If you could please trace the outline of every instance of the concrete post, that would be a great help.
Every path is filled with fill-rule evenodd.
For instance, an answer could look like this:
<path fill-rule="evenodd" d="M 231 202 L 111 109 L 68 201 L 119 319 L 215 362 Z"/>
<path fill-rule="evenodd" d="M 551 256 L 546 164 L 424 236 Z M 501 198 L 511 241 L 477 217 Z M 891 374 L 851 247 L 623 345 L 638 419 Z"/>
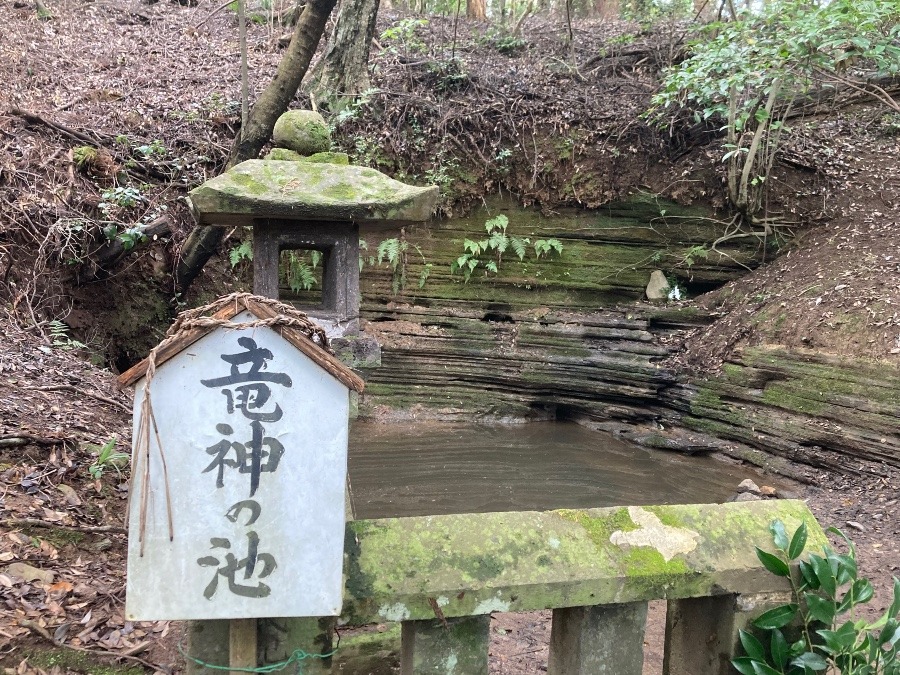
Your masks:
<path fill-rule="evenodd" d="M 728 675 L 735 672 L 731 665 L 731 659 L 739 655 L 739 631 L 747 628 L 751 621 L 767 610 L 790 601 L 790 594 L 780 593 L 733 595 L 693 598 L 669 601 L 667 606 L 665 648 L 663 670 L 663 675 L 695 675 L 699 673 L 714 675 Z"/>
<path fill-rule="evenodd" d="M 203 663 L 220 667 L 229 665 L 229 647 L 230 641 L 229 620 L 206 620 L 189 622 L 186 629 L 187 633 L 185 652 L 187 656 L 185 671 L 187 675 L 221 675 L 221 670 L 205 667 Z"/>
<path fill-rule="evenodd" d="M 734 632 L 735 604 L 735 595 L 694 598 L 669 601 L 667 605 L 665 644 L 663 671 L 664 675 L 695 675 L 702 672 L 711 675 L 725 675 L 730 672 L 731 643 Z"/>
<path fill-rule="evenodd" d="M 254 224 L 253 233 L 253 265 L 254 269 L 253 284 L 253 292 L 257 295 L 274 299 L 279 299 L 278 271 L 280 255 L 277 226 L 261 223 Z"/>
<path fill-rule="evenodd" d="M 259 620 L 259 638 L 260 662 L 264 665 L 277 663 L 288 660 L 296 649 L 300 649 L 311 654 L 326 654 L 333 650 L 333 632 L 335 617 L 326 618 L 277 618 Z M 300 663 L 300 671 L 306 675 L 317 675 L 331 672 L 331 657 L 327 658 L 307 658 Z M 286 672 L 296 672 L 297 666 L 292 664 Z"/>
<path fill-rule="evenodd" d="M 403 622 L 401 637 L 401 675 L 488 675 L 488 656 L 490 615 L 447 619 L 445 623 L 437 620 Z"/>
<path fill-rule="evenodd" d="M 636 602 L 620 604 L 554 609 L 552 623 L 548 675 L 641 675 L 643 667 L 643 642 L 647 611 L 647 602 Z"/>

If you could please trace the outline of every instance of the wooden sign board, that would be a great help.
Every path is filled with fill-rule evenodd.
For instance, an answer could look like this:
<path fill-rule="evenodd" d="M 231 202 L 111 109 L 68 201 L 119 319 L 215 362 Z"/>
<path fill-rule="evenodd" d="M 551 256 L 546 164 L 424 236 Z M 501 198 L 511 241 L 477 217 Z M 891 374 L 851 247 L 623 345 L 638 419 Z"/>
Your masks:
<path fill-rule="evenodd" d="M 349 406 L 349 389 L 270 328 L 260 327 L 242 330 L 216 329 L 158 366 L 149 390 L 159 440 L 151 425 L 149 453 L 136 453 L 129 513 L 129 538 L 126 613 L 127 620 L 260 618 L 338 615 L 341 601 Z M 147 382 L 145 377 L 136 386 L 134 448 L 139 448 L 137 434 Z M 255 316 L 245 312 L 233 318 L 235 322 L 254 320 Z"/>

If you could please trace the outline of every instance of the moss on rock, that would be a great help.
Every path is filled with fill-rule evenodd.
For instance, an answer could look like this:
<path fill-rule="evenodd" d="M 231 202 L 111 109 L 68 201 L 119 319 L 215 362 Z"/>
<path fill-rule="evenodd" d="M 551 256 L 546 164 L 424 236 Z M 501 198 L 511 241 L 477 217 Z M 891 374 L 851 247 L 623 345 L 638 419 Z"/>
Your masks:
<path fill-rule="evenodd" d="M 192 208 L 201 223 L 214 225 L 243 224 L 254 218 L 284 218 L 292 220 L 351 221 L 400 223 L 424 221 L 429 218 L 438 196 L 437 187 L 416 187 L 396 181 L 374 170 L 358 166 L 302 161 L 248 160 L 192 190 L 190 194 Z"/>
<path fill-rule="evenodd" d="M 349 157 L 346 153 L 332 152 L 320 152 L 307 156 L 302 155 L 296 151 L 284 148 L 273 148 L 265 157 L 266 160 L 284 161 L 298 161 L 314 163 L 321 163 L 343 165 L 349 165 Z"/>
<path fill-rule="evenodd" d="M 289 149 L 306 156 L 329 151 L 331 144 L 330 130 L 324 119 L 319 113 L 309 110 L 291 110 L 281 115 L 274 126 L 272 140 L 277 147 Z"/>

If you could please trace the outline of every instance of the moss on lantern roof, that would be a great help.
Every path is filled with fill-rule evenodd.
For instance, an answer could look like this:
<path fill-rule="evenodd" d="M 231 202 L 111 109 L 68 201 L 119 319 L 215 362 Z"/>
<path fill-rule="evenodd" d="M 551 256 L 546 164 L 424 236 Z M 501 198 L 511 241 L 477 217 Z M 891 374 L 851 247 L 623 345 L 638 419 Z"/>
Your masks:
<path fill-rule="evenodd" d="M 254 218 L 269 218 L 314 221 L 347 221 L 377 223 L 421 222 L 429 218 L 438 197 L 438 187 L 416 187 L 399 182 L 373 169 L 359 166 L 276 160 L 247 160 L 191 191 L 190 198 L 192 209 L 199 223 L 205 225 L 249 224 Z"/>

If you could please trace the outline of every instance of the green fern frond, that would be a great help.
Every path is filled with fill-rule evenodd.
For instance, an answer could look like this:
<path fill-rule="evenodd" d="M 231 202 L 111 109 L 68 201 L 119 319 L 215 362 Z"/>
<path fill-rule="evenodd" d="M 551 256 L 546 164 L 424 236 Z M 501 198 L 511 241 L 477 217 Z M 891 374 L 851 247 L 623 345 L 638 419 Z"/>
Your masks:
<path fill-rule="evenodd" d="M 514 252 L 520 261 L 524 259 L 526 252 L 526 246 L 527 240 L 524 240 L 518 237 L 510 237 L 510 244 Z"/>

